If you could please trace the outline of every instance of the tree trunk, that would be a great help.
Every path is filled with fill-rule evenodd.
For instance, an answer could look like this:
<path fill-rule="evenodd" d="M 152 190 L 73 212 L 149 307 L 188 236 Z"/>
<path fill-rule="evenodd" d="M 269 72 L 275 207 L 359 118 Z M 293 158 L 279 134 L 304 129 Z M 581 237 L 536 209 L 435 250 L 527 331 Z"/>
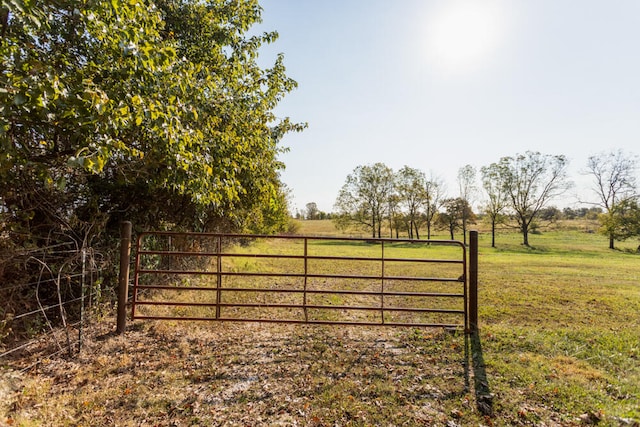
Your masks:
<path fill-rule="evenodd" d="M 466 231 L 467 229 L 466 222 L 466 218 L 467 217 L 463 216 L 462 225 L 463 243 L 465 247 L 467 246 L 466 235 L 467 235 Z"/>
<path fill-rule="evenodd" d="M 496 224 L 495 218 L 492 218 L 491 227 L 492 240 L 491 241 L 491 247 L 493 248 L 497 247 L 495 245 L 495 222 Z"/>
<path fill-rule="evenodd" d="M 609 237 L 609 249 L 615 249 L 615 245 L 614 238 L 611 234 Z"/>
<path fill-rule="evenodd" d="M 1 36 L 3 40 L 6 36 L 8 26 L 9 18 L 9 9 L 7 8 L 3 8 L 1 9 L 0 10 L 0 16 Z"/>

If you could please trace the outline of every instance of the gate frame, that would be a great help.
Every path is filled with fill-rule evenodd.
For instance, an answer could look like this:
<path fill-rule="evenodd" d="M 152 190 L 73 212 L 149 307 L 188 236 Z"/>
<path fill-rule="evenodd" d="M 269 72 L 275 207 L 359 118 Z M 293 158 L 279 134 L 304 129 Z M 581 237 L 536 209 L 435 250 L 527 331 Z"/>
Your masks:
<path fill-rule="evenodd" d="M 463 252 L 463 276 L 465 333 L 473 334 L 478 332 L 478 231 L 469 231 L 469 248 L 467 248 L 462 242 L 453 240 L 417 240 L 416 242 L 425 243 L 429 242 L 455 244 L 461 245 Z M 126 314 L 128 301 L 130 264 L 131 236 L 131 223 L 127 221 L 121 224 L 120 272 L 118 286 L 117 325 L 116 334 L 124 334 L 126 327 Z M 231 321 L 251 321 L 267 323 L 318 323 L 364 325 L 371 325 L 371 323 L 359 322 L 320 322 L 308 321 L 305 314 L 305 321 L 295 321 L 260 319 L 223 319 Z M 230 236 L 242 238 L 282 238 L 285 236 L 252 235 L 246 234 L 195 233 L 180 233 L 211 236 Z M 221 256 L 217 256 L 217 272 L 218 280 L 216 304 L 216 318 L 206 320 L 218 320 L 220 316 L 220 304 Z M 373 240 L 381 242 L 408 242 L 412 239 L 360 239 L 335 237 L 329 239 L 338 240 L 353 240 L 358 241 Z M 291 236 L 292 239 L 324 239 L 317 236 Z M 136 318 L 134 312 L 136 295 L 133 295 L 132 310 L 132 318 Z M 136 252 L 136 282 L 138 273 L 139 254 Z M 306 269 L 307 255 L 305 242 L 305 284 L 307 279 Z M 138 248 L 141 237 L 148 233 L 140 233 L 138 240 Z M 174 234 L 169 232 L 149 233 L 150 234 Z M 385 326 L 384 320 L 382 323 L 375 323 L 372 325 Z M 221 255 L 221 248 L 217 246 L 217 253 Z M 218 246 L 222 239 L 218 238 Z M 389 326 L 402 326 L 392 324 Z M 381 279 L 384 279 L 384 271 Z"/>

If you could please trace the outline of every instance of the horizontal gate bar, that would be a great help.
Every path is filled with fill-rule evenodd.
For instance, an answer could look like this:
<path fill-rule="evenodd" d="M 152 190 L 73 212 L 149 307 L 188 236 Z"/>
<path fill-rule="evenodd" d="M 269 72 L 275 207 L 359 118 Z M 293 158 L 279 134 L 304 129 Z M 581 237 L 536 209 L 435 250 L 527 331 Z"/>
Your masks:
<path fill-rule="evenodd" d="M 342 241 L 374 244 L 381 243 L 389 243 L 393 244 L 402 243 L 434 245 L 457 245 L 463 248 L 464 244 L 461 241 L 438 239 L 423 240 L 406 238 L 369 238 L 353 237 L 321 236 L 290 235 L 282 234 L 277 235 L 257 234 L 221 233 L 201 232 L 186 232 L 164 231 L 147 231 L 138 233 L 139 238 L 149 235 L 165 236 L 198 237 L 205 237 L 209 238 L 222 237 L 234 240 L 242 240 L 240 241 L 267 239 L 294 240 L 302 240 L 307 239 L 321 241 Z"/>
<path fill-rule="evenodd" d="M 222 276 L 269 277 L 318 278 L 356 279 L 371 280 L 398 280 L 424 282 L 426 281 L 435 282 L 457 282 L 461 283 L 465 281 L 464 277 L 454 278 L 428 277 L 397 276 L 367 275 L 341 275 L 319 274 L 289 273 L 271 273 L 249 272 L 224 272 L 208 271 L 186 270 L 152 270 L 140 269 L 137 273 L 152 274 L 172 274 L 195 275 L 218 275 Z"/>
<path fill-rule="evenodd" d="M 177 286 L 155 285 L 138 285 L 137 289 L 150 289 L 161 290 L 184 291 L 196 290 L 197 291 L 226 291 L 261 293 L 272 293 L 325 294 L 339 294 L 356 295 L 379 296 L 398 296 L 421 297 L 452 297 L 450 298 L 464 297 L 464 294 L 452 293 L 418 292 L 371 291 L 331 290 L 307 289 L 271 289 L 249 288 L 227 288 L 205 287 L 189 287 Z"/>
<path fill-rule="evenodd" d="M 317 256 L 311 255 L 307 256 L 301 255 L 273 254 L 251 254 L 206 252 L 173 251 L 155 250 L 140 250 L 139 255 L 159 255 L 182 256 L 222 257 L 225 258 L 254 258 L 277 259 L 289 259 L 326 260 L 365 261 L 379 261 L 381 258 L 370 257 L 324 256 Z M 413 258 L 385 258 L 385 261 L 395 262 L 438 263 L 443 263 L 462 264 L 464 261 L 457 259 L 435 259 Z"/>
<path fill-rule="evenodd" d="M 353 310 L 372 311 L 384 312 L 388 311 L 426 313 L 441 313 L 464 314 L 464 310 L 446 309 L 419 308 L 399 307 L 388 307 L 356 306 L 334 305 L 315 305 L 287 304 L 247 303 L 239 303 L 235 304 L 229 303 L 191 303 L 179 302 L 157 301 L 142 301 L 138 300 L 137 305 L 161 306 L 192 307 L 225 307 L 229 308 L 233 307 L 246 308 L 288 308 L 311 309 Z"/>
<path fill-rule="evenodd" d="M 363 326 L 379 326 L 402 327 L 427 327 L 457 329 L 463 329 L 465 325 L 457 324 L 442 323 L 404 322 L 375 322 L 365 321 L 361 322 L 355 321 L 345 321 L 315 320 L 311 319 L 307 320 L 299 320 L 293 319 L 289 320 L 279 319 L 253 318 L 213 317 L 180 317 L 158 316 L 136 316 L 135 320 L 169 320 L 202 321 L 218 321 L 241 322 L 276 323 L 303 324 L 340 325 Z"/>

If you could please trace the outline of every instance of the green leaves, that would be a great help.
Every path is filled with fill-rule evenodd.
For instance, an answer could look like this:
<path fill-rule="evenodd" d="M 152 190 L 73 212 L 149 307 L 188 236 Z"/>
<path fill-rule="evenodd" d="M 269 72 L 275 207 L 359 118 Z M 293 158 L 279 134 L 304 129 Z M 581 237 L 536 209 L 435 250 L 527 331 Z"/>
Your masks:
<path fill-rule="evenodd" d="M 89 0 L 80 8 L 75 0 L 49 2 L 12 0 L 1 3 L 12 14 L 0 54 L 0 144 L 5 149 L 1 158 L 0 183 L 12 182 L 17 175 L 30 174 L 59 191 L 83 191 L 74 206 L 97 199 L 107 211 L 128 211 L 130 202 L 113 197 L 124 188 L 134 187 L 143 199 L 153 202 L 159 194 L 170 194 L 193 205 L 185 210 L 201 223 L 226 217 L 233 224 L 248 224 L 250 216 L 256 229 L 281 224 L 286 215 L 286 200 L 282 195 L 278 172 L 283 166 L 277 159 L 279 141 L 286 132 L 303 129 L 304 125 L 291 123 L 288 119 L 276 120 L 272 110 L 283 96 L 297 85 L 286 74 L 281 56 L 271 69 L 261 69 L 255 62 L 260 45 L 276 40 L 276 32 L 248 37 L 245 33 L 260 17 L 260 6 L 253 0 L 235 2 L 159 0 Z M 169 210 L 168 203 L 157 201 L 154 211 Z"/>
<path fill-rule="evenodd" d="M 492 165 L 493 173 L 498 179 L 498 185 L 504 193 L 509 202 L 510 207 L 513 211 L 523 236 L 523 243 L 525 247 L 529 245 L 528 237 L 531 226 L 542 208 L 546 206 L 551 199 L 564 193 L 572 185 L 567 179 L 567 172 L 568 160 L 563 155 L 549 155 L 529 151 L 523 154 L 519 154 L 514 157 L 502 157 L 496 167 Z"/>
<path fill-rule="evenodd" d="M 395 191 L 394 175 L 392 169 L 382 163 L 356 167 L 352 173 L 348 175 L 334 206 L 338 209 L 338 217 L 336 221 L 339 227 L 346 227 L 350 223 L 360 224 L 371 232 L 372 237 L 381 237 L 382 222 L 389 212 L 389 199 Z"/>
<path fill-rule="evenodd" d="M 24 19 L 24 22 L 39 29 L 42 25 L 42 21 L 43 15 L 40 10 L 35 7 L 36 0 L 4 0 L 0 3 L 2 9 L 11 13 L 18 15 L 18 19 Z"/>

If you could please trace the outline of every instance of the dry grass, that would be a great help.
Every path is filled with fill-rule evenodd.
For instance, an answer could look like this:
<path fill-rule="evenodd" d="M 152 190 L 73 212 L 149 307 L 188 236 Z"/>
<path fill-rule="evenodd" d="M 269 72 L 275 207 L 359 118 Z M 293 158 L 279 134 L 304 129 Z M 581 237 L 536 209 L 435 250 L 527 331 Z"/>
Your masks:
<path fill-rule="evenodd" d="M 445 425 L 449 420 L 477 419 L 465 363 L 464 337 L 441 331 L 342 327 L 320 327 L 226 323 L 218 324 L 198 324 L 138 323 L 124 337 L 104 336 L 92 341 L 77 359 L 44 361 L 38 368 L 20 379 L 21 384 L 11 396 L 3 421 L 13 425 L 121 425 L 125 426 L 182 425 L 316 425 Z"/>

